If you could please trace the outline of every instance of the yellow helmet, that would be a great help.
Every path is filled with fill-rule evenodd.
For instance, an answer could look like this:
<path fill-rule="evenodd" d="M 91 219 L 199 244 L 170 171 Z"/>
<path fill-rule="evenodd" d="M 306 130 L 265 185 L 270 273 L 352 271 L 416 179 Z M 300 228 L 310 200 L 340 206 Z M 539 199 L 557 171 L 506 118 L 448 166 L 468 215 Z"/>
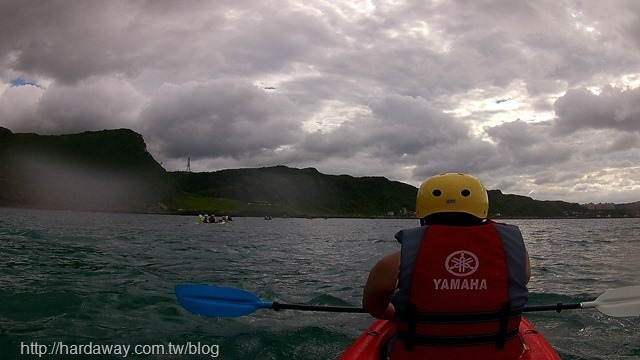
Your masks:
<path fill-rule="evenodd" d="M 458 173 L 444 173 L 432 177 L 424 181 L 418 190 L 416 204 L 416 217 L 421 219 L 431 214 L 445 212 L 459 212 L 471 214 L 481 219 L 487 218 L 489 206 L 488 194 L 483 184 L 476 178 L 469 175 Z"/>

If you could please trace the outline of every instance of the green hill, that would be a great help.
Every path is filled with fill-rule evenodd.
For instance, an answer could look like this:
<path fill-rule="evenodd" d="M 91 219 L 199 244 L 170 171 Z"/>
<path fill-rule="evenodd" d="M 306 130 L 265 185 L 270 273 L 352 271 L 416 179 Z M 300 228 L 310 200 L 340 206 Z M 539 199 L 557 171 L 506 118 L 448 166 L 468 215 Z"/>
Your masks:
<path fill-rule="evenodd" d="M 199 204 L 201 210 L 217 213 L 240 213 L 256 215 L 323 216 L 382 216 L 392 213 L 396 216 L 411 215 L 415 208 L 417 187 L 379 177 L 365 177 L 359 178 L 346 175 L 324 175 L 313 168 L 295 169 L 281 166 L 256 169 L 239 169 L 202 173 L 176 172 L 172 174 L 182 190 L 196 196 L 199 200 L 210 199 Z M 590 217 L 595 214 L 579 204 L 560 201 L 539 201 L 525 196 L 504 194 L 499 190 L 489 190 L 490 217 L 552 218 L 575 217 Z"/>
<path fill-rule="evenodd" d="M 149 212 L 190 214 L 207 213 L 238 215 L 255 215 L 322 217 L 343 216 L 366 217 L 395 215 L 411 216 L 415 205 L 416 187 L 381 177 L 354 177 L 347 175 L 325 175 L 312 168 L 300 169 L 278 166 L 253 169 L 233 169 L 202 173 L 180 172 L 166 172 L 147 151 L 143 136 L 128 129 L 108 130 L 65 135 L 45 136 L 34 134 L 16 134 L 0 126 L 0 206 L 9 206 L 106 211 Z M 503 194 L 500 190 L 489 190 L 490 216 L 530 218 L 614 216 L 638 216 L 638 202 L 606 212 L 589 210 L 579 204 L 560 201 L 539 201 L 524 196 Z"/>
<path fill-rule="evenodd" d="M 570 203 L 562 201 L 539 201 L 526 196 L 504 194 L 499 190 L 488 190 L 490 209 L 490 217 L 503 217 L 536 218 L 561 218 L 590 217 L 596 214 L 578 203 Z"/>
<path fill-rule="evenodd" d="M 204 210 L 222 212 L 235 211 L 253 215 L 324 216 L 378 216 L 392 212 L 396 214 L 413 209 L 417 189 L 410 185 L 380 177 L 362 177 L 358 178 L 346 175 L 324 175 L 313 168 L 299 169 L 289 168 L 285 166 L 277 166 L 255 169 L 237 169 L 203 173 L 176 172 L 171 173 L 182 191 L 194 195 L 215 199 L 226 199 L 235 201 L 237 207 L 233 209 L 224 209 L 214 206 Z"/>

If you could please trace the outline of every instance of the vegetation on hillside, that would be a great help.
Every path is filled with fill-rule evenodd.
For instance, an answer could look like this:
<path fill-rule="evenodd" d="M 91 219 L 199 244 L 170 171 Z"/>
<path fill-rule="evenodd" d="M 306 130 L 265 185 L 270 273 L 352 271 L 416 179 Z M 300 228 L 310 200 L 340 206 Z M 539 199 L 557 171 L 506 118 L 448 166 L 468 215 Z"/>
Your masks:
<path fill-rule="evenodd" d="M 238 209 L 247 214 L 258 215 L 319 216 L 378 216 L 392 212 L 396 214 L 413 209 L 417 188 L 407 184 L 391 181 L 382 177 L 364 177 L 358 178 L 346 175 L 329 175 L 321 174 L 315 168 L 297 169 L 282 166 L 253 169 L 235 169 L 204 173 L 175 172 L 171 174 L 184 192 L 204 197 L 229 199 L 238 201 Z M 208 209 L 222 211 L 225 209 Z"/>

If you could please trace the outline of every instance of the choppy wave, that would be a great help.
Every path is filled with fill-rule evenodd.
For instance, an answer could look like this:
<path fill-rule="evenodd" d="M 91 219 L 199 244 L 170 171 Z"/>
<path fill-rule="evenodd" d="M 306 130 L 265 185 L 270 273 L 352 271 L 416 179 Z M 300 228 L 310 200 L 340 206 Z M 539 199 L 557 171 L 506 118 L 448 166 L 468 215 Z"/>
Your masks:
<path fill-rule="evenodd" d="M 359 306 L 364 282 L 372 265 L 383 255 L 399 249 L 392 235 L 399 229 L 417 225 L 412 220 L 300 219 L 263 219 L 239 218 L 224 226 L 201 226 L 191 217 L 0 209 L 0 352 L 4 359 L 19 359 L 20 343 L 27 342 L 51 343 L 57 341 L 80 344 L 92 341 L 107 344 L 141 344 L 201 342 L 220 345 L 220 359 L 334 359 L 373 321 L 368 315 L 354 314 L 260 310 L 249 316 L 231 319 L 209 318 L 187 313 L 176 301 L 173 289 L 177 283 L 213 284 L 247 289 L 265 300 L 316 305 Z M 531 305 L 580 302 L 592 300 L 607 289 L 638 283 L 640 248 L 638 236 L 640 219 L 613 220 L 520 220 L 515 222 L 523 231 L 532 260 Z M 566 359 L 640 359 L 640 318 L 611 318 L 591 309 L 526 314 Z"/>

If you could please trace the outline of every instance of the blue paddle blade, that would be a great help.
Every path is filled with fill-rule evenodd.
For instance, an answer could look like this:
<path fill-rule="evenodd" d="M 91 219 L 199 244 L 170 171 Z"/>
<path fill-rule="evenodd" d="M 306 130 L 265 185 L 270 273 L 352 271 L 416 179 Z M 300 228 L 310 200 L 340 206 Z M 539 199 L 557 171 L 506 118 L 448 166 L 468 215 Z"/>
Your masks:
<path fill-rule="evenodd" d="M 264 308 L 273 308 L 273 302 L 265 302 L 252 293 L 239 289 L 204 285 L 180 284 L 175 287 L 175 291 L 178 301 L 187 311 L 198 314 L 216 317 L 238 317 L 253 313 L 257 310 Z"/>

